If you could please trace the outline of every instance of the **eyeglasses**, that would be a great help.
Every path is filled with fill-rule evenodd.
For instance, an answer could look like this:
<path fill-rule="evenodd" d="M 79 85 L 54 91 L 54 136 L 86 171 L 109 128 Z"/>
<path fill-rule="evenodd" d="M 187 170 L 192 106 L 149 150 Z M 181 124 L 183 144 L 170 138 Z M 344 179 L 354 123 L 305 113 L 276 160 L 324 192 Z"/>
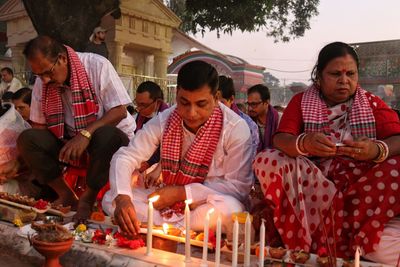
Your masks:
<path fill-rule="evenodd" d="M 246 102 L 244 103 L 252 108 L 256 108 L 259 104 L 263 103 L 263 101 L 260 101 L 256 102 Z"/>
<path fill-rule="evenodd" d="M 141 103 L 137 103 L 135 99 L 133 102 L 133 103 L 135 107 L 136 110 L 140 111 L 144 110 L 148 108 L 154 103 L 158 100 L 154 100 L 150 103 L 146 104 Z"/>
<path fill-rule="evenodd" d="M 37 76 L 41 78 L 46 77 L 51 77 L 54 71 L 54 69 L 59 59 L 59 55 L 56 60 L 50 69 L 39 74 L 34 74 Z"/>

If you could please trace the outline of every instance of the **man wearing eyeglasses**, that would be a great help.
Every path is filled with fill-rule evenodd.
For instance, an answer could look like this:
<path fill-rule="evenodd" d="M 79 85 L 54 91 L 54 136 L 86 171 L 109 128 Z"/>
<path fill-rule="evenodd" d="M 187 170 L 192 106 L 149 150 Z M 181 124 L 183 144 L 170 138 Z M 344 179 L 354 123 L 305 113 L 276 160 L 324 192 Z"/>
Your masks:
<path fill-rule="evenodd" d="M 77 197 L 64 180 L 62 176 L 62 170 L 63 166 L 83 167 L 81 162 L 88 158 L 88 163 L 83 166 L 87 168 L 86 182 L 88 188 L 79 200 L 76 219 L 84 219 L 89 216 L 99 190 L 105 185 L 108 180 L 109 163 L 113 154 L 122 146 L 127 145 L 130 137 L 134 136 L 135 124 L 133 117 L 128 115 L 125 106 L 131 101 L 117 73 L 109 61 L 103 57 L 92 53 L 77 53 L 72 49 L 47 36 L 40 36 L 28 42 L 24 50 L 24 54 L 32 70 L 40 79 L 36 79 L 32 94 L 31 110 L 30 119 L 33 124 L 33 128 L 23 132 L 18 138 L 18 147 L 21 155 L 40 183 L 49 185 L 57 194 L 56 204 L 70 205 L 73 207 L 77 205 Z"/>
<path fill-rule="evenodd" d="M 136 128 L 135 133 L 143 127 L 148 121 L 159 113 L 167 109 L 168 105 L 164 101 L 163 92 L 159 85 L 151 81 L 145 81 L 139 85 L 136 91 L 135 103 L 136 109 L 139 112 L 134 116 L 136 123 Z M 144 171 L 154 164 L 159 162 L 160 158 L 160 151 L 158 148 L 157 151 L 153 154 L 149 160 L 142 162 L 139 172 L 143 172 Z"/>
<path fill-rule="evenodd" d="M 258 146 L 257 153 L 264 149 L 272 147 L 272 137 L 276 130 L 279 122 L 279 115 L 277 111 L 270 105 L 270 94 L 269 90 L 267 86 L 261 84 L 257 84 L 249 88 L 247 92 L 247 98 L 248 114 L 258 125 L 260 141 Z"/>

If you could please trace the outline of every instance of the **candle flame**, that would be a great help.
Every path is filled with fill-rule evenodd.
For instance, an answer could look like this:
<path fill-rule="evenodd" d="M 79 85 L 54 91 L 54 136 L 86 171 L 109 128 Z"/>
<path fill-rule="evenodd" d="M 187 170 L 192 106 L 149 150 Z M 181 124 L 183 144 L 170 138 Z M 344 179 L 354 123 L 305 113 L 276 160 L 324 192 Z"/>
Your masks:
<path fill-rule="evenodd" d="M 160 196 L 158 195 L 156 195 L 148 199 L 148 201 L 153 203 L 157 201 L 158 200 Z"/>
<path fill-rule="evenodd" d="M 210 215 L 214 212 L 214 208 L 211 208 L 208 212 L 209 216 Z"/>
<path fill-rule="evenodd" d="M 164 234 L 168 234 L 168 229 L 169 227 L 167 223 L 163 223 L 163 226 L 162 224 Z"/>
<path fill-rule="evenodd" d="M 192 199 L 186 199 L 185 202 L 185 204 L 189 205 L 192 204 Z"/>

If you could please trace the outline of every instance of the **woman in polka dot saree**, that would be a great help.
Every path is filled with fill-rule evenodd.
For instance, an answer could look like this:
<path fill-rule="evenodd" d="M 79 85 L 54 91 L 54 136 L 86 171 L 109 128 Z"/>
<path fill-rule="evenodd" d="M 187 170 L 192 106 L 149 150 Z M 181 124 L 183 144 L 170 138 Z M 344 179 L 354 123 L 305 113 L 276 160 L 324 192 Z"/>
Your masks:
<path fill-rule="evenodd" d="M 283 242 L 289 249 L 303 249 L 307 251 L 315 252 L 322 246 L 335 248 L 338 257 L 351 258 L 357 245 L 368 258 L 395 265 L 400 252 L 400 220 L 395 217 L 400 215 L 400 155 L 400 123 L 396 113 L 386 106 L 382 100 L 358 86 L 358 57 L 353 48 L 343 43 L 336 42 L 326 46 L 321 50 L 313 74 L 313 85 L 304 92 L 294 96 L 284 113 L 273 141 L 275 149 L 266 150 L 258 154 L 254 162 L 255 173 L 260 182 L 266 201 L 274 207 L 273 214 L 274 226 L 278 231 Z M 388 228 L 391 232 L 390 237 L 385 236 Z"/>

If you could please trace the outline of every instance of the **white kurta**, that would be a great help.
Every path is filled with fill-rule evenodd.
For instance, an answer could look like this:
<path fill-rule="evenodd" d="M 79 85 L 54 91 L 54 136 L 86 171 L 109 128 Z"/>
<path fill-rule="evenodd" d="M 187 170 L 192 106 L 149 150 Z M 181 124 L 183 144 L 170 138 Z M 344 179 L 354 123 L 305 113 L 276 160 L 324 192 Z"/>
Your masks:
<path fill-rule="evenodd" d="M 14 76 L 10 83 L 7 83 L 3 81 L 1 81 L 0 86 L 0 97 L 7 91 L 14 93 L 23 87 L 22 83 L 16 78 Z"/>
<path fill-rule="evenodd" d="M 230 213 L 244 210 L 243 202 L 247 201 L 253 178 L 251 166 L 251 156 L 252 156 L 250 131 L 245 121 L 224 105 L 220 104 L 223 114 L 223 129 L 206 178 L 203 184 L 195 183 L 185 185 L 186 196 L 194 201 L 192 203 L 207 203 L 198 207 L 192 212 L 191 219 L 194 229 L 203 227 L 203 219 L 207 210 L 212 207 L 216 208 L 215 218 L 219 211 L 226 220 L 227 228 L 231 221 Z M 135 206 L 139 220 L 147 220 L 146 207 L 147 197 L 154 189 L 144 191 L 144 188 L 138 188 L 138 181 L 132 178 L 132 173 L 140 167 L 140 163 L 149 159 L 161 142 L 163 133 L 168 119 L 175 106 L 174 106 L 158 115 L 145 124 L 142 130 L 138 132 L 127 147 L 121 147 L 113 157 L 110 169 L 110 181 L 111 189 L 105 196 L 103 200 L 103 208 L 109 215 L 113 213 L 112 203 L 117 195 L 122 194 L 130 196 Z M 183 151 L 187 150 L 194 139 L 194 135 L 184 130 Z M 157 211 L 154 217 L 154 223 L 160 224 L 164 221 Z M 216 221 L 211 218 L 211 225 Z"/>
<path fill-rule="evenodd" d="M 131 100 L 121 80 L 111 63 L 105 58 L 96 54 L 88 53 L 82 53 L 76 52 L 79 58 L 85 68 L 86 72 L 93 87 L 99 104 L 99 110 L 97 116 L 98 120 L 109 110 L 115 107 L 123 105 L 131 104 Z M 42 99 L 42 80 L 37 78 L 32 93 L 30 120 L 36 123 L 42 124 L 46 124 L 46 120 L 42 111 L 41 105 Z M 74 129 L 74 113 L 72 105 L 72 94 L 70 90 L 67 90 L 61 95 L 64 109 L 64 118 L 68 129 Z M 136 127 L 135 119 L 127 112 L 127 115 L 125 119 L 121 120 L 117 127 L 125 133 L 131 139 L 134 135 L 134 131 Z"/>

